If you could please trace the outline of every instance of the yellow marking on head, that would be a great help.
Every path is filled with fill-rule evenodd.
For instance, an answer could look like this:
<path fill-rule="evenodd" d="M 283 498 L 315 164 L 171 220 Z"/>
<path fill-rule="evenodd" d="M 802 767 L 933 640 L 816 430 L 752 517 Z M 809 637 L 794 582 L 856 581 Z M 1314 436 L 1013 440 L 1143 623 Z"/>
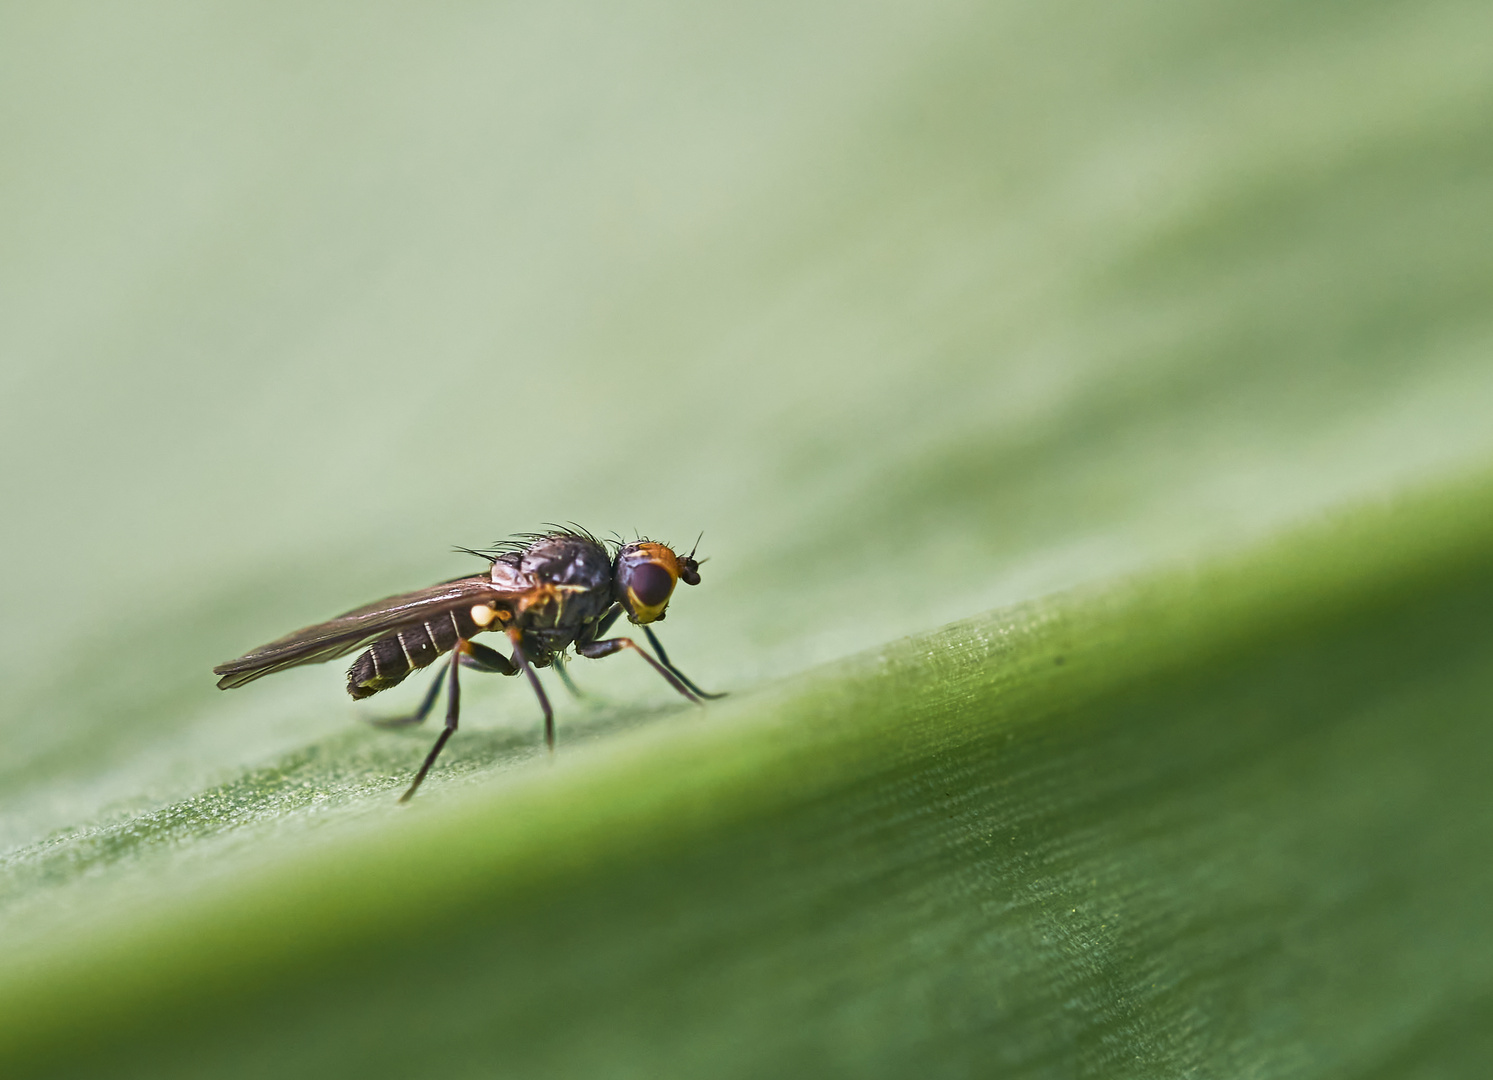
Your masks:
<path fill-rule="evenodd" d="M 680 576 L 680 568 L 677 557 L 673 550 L 661 543 L 648 541 L 637 544 L 637 551 L 647 554 L 648 560 L 657 563 L 665 569 L 676 579 Z"/>
<path fill-rule="evenodd" d="M 641 604 L 635 592 L 629 587 L 628 592 L 629 607 L 632 610 L 628 620 L 637 625 L 645 625 L 657 620 L 658 618 L 668 606 L 668 599 L 661 604 L 650 607 Z"/>

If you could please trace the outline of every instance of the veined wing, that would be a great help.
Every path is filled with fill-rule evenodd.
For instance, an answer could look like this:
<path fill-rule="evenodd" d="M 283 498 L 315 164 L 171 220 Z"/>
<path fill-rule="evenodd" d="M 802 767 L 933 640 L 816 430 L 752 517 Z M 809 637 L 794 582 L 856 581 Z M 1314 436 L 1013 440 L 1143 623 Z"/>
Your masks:
<path fill-rule="evenodd" d="M 504 605 L 525 594 L 533 585 L 528 575 L 507 572 L 501 563 L 495 573 L 462 577 L 417 591 L 389 597 L 353 610 L 334 619 L 298 630 L 213 669 L 221 677 L 217 685 L 221 690 L 240 686 L 263 676 L 295 666 L 328 661 L 352 652 L 400 627 L 484 602 Z"/>

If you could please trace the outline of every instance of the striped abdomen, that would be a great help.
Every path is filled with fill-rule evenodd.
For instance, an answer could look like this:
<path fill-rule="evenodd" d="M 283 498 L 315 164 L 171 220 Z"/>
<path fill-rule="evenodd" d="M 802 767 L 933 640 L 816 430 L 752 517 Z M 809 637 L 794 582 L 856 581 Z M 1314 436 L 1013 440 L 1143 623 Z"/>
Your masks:
<path fill-rule="evenodd" d="M 425 622 L 411 624 L 377 641 L 357 658 L 348 671 L 348 692 L 355 699 L 362 699 L 399 684 L 413 671 L 427 666 L 454 647 L 458 638 L 470 638 L 481 630 L 471 618 L 468 610 L 464 608 L 433 617 Z"/>

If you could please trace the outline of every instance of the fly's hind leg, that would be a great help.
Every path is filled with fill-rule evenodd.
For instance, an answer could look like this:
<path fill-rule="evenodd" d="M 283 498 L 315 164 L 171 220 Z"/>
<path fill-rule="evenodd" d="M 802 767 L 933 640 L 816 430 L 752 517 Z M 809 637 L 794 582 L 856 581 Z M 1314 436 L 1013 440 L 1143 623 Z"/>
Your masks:
<path fill-rule="evenodd" d="M 378 718 L 370 718 L 366 721 L 374 727 L 390 729 L 422 724 L 434 707 L 444 681 L 443 676 L 437 676 L 432 682 L 420 704 L 414 713 L 402 716 Z"/>
<path fill-rule="evenodd" d="M 497 651 L 475 642 L 466 642 L 466 652 L 459 653 L 460 663 L 475 670 L 511 676 L 518 674 L 519 669 Z M 404 716 L 381 718 L 371 718 L 367 722 L 376 727 L 390 729 L 419 725 L 425 721 L 434 707 L 446 678 L 437 675 L 415 712 Z"/>
<path fill-rule="evenodd" d="M 519 674 L 521 668 L 497 651 L 479 643 L 467 641 L 461 659 L 462 664 L 475 670 L 490 673 L 512 676 Z"/>
<path fill-rule="evenodd" d="M 403 804 L 411 799 L 458 725 L 460 698 L 458 675 L 463 655 L 470 649 L 469 642 L 459 638 L 453 649 L 448 668 L 448 706 L 445 727 L 422 764 L 411 784 L 399 801 Z"/>

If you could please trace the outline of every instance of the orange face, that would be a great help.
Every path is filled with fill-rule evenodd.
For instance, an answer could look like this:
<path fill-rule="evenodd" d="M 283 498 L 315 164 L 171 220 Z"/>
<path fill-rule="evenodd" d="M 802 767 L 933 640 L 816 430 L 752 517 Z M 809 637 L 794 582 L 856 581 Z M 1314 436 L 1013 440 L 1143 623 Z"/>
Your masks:
<path fill-rule="evenodd" d="M 622 604 L 631 623 L 642 625 L 662 619 L 677 582 L 682 578 L 688 584 L 697 584 L 699 580 L 697 565 L 691 557 L 679 557 L 666 545 L 649 541 L 643 541 L 623 546 L 616 560 L 615 581 L 617 598 Z"/>

